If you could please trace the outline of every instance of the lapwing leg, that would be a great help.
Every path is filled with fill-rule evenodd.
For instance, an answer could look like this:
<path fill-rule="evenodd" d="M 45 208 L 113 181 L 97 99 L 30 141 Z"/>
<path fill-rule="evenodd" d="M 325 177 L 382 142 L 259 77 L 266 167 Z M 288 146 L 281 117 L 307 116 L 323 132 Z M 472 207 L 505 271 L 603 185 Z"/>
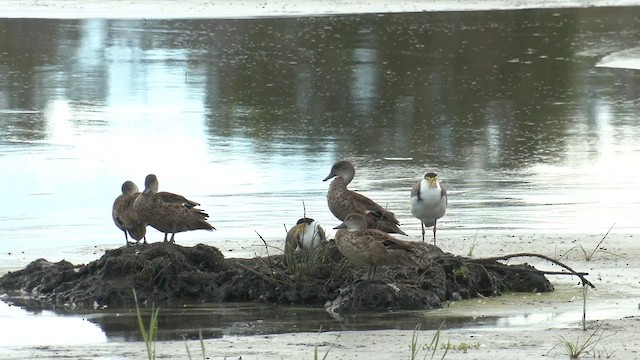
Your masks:
<path fill-rule="evenodd" d="M 127 232 L 128 231 L 124 230 L 126 244 L 127 248 L 129 245 L 128 237 Z"/>
<path fill-rule="evenodd" d="M 172 233 L 172 235 L 170 239 L 171 244 L 172 243 L 175 243 L 175 238 L 174 240 L 175 233 Z"/>
<path fill-rule="evenodd" d="M 421 221 L 422 231 L 422 240 L 424 243 L 425 239 L 425 231 L 424 222 Z"/>
<path fill-rule="evenodd" d="M 434 242 L 434 247 L 436 244 L 436 228 L 437 220 L 434 220 L 433 232 Z"/>
<path fill-rule="evenodd" d="M 168 241 L 167 236 L 169 234 L 165 233 L 163 242 L 167 242 Z"/>
<path fill-rule="evenodd" d="M 146 236 L 144 236 L 143 239 L 143 244 L 148 244 L 146 238 Z"/>

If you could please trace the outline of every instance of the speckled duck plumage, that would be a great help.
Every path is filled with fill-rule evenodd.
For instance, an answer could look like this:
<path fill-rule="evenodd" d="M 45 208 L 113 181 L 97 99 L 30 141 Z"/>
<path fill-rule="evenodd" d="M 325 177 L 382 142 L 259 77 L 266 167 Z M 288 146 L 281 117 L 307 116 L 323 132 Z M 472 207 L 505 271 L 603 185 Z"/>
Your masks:
<path fill-rule="evenodd" d="M 362 194 L 347 189 L 347 185 L 351 182 L 355 175 L 355 168 L 349 161 L 338 161 L 333 165 L 330 174 L 323 180 L 326 181 L 335 177 L 329 187 L 327 194 L 327 200 L 329 208 L 333 215 L 340 220 L 344 220 L 346 216 L 352 213 L 358 213 L 364 216 L 370 229 L 377 229 L 389 233 L 395 233 L 408 235 L 398 228 L 399 222 L 394 213 L 388 210 Z"/>
<path fill-rule="evenodd" d="M 196 207 L 201 205 L 182 196 L 167 192 L 158 192 L 159 184 L 157 178 L 154 174 L 149 174 L 145 179 L 145 189 L 137 198 L 134 205 L 135 210 L 142 221 L 161 232 L 165 233 L 164 241 L 167 241 L 167 235 L 172 233 L 170 241 L 175 242 L 174 237 L 176 233 L 194 230 L 216 230 L 207 220 L 209 215 L 202 210 Z"/>
<path fill-rule="evenodd" d="M 336 245 L 342 254 L 358 265 L 369 267 L 367 278 L 372 279 L 375 275 L 375 271 L 378 266 L 389 265 L 403 265 L 418 269 L 419 265 L 412 257 L 417 244 L 397 239 L 389 234 L 379 230 L 367 228 L 367 222 L 364 216 L 356 213 L 352 213 L 347 216 L 341 225 L 337 226 L 338 231 L 335 237 Z"/>

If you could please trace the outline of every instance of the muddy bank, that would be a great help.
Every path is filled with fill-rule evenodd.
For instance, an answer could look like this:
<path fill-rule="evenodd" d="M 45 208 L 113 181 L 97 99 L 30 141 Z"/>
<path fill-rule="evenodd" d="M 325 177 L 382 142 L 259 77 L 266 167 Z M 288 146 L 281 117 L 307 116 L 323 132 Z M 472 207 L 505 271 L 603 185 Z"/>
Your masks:
<path fill-rule="evenodd" d="M 43 259 L 35 260 L 21 270 L 10 272 L 0 278 L 0 292 L 6 294 L 5 300 L 32 310 L 49 309 L 58 311 L 89 310 L 104 308 L 128 308 L 134 305 L 132 288 L 136 290 L 139 301 L 143 304 L 155 303 L 166 308 L 196 303 L 235 302 L 265 302 L 277 304 L 301 304 L 327 307 L 333 315 L 352 310 L 421 309 L 439 308 L 443 301 L 465 299 L 481 296 L 498 296 L 504 291 L 531 292 L 552 292 L 553 287 L 543 274 L 526 265 L 505 265 L 494 261 L 488 266 L 485 262 L 444 253 L 437 247 L 421 243 L 418 260 L 423 267 L 418 271 L 404 267 L 381 267 L 375 280 L 360 280 L 367 269 L 356 268 L 340 254 L 333 242 L 328 242 L 308 258 L 301 253 L 286 259 L 282 254 L 250 259 L 225 258 L 217 248 L 201 244 L 189 247 L 168 243 L 158 243 L 107 250 L 101 258 L 86 265 L 75 265 L 65 261 L 53 263 Z"/>

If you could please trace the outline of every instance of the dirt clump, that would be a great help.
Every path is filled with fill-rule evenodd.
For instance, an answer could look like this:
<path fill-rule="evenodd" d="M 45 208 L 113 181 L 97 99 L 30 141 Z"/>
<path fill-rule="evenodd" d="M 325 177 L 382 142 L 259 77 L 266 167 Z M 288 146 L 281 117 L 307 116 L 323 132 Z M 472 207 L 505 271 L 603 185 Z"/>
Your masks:
<path fill-rule="evenodd" d="M 248 259 L 225 258 L 217 248 L 202 244 L 190 247 L 164 242 L 109 250 L 99 259 L 85 265 L 74 265 L 66 261 L 52 263 L 44 259 L 35 260 L 19 271 L 9 272 L 0 278 L 0 293 L 6 294 L 3 300 L 31 309 L 49 309 L 63 311 L 107 308 L 129 308 L 134 306 L 133 288 L 140 303 L 174 307 L 197 303 L 236 302 L 267 302 L 277 304 L 303 304 L 326 307 L 334 315 L 353 310 L 426 309 L 442 307 L 442 302 L 484 296 L 497 296 L 506 291 L 519 291 L 544 292 L 554 289 L 543 273 L 527 265 L 505 265 L 495 261 L 489 264 L 443 252 L 439 248 L 426 244 L 419 244 L 419 255 L 415 258 L 421 265 L 420 270 L 399 266 L 380 267 L 374 280 L 360 280 L 367 270 L 356 267 L 341 255 L 333 242 L 329 241 L 310 255 L 297 253 L 290 256 L 278 255 Z"/>

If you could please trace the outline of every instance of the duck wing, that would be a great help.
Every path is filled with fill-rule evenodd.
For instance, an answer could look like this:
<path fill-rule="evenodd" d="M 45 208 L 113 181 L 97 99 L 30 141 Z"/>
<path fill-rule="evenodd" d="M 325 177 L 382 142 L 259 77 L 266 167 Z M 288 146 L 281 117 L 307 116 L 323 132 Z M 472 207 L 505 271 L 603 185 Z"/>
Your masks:
<path fill-rule="evenodd" d="M 387 221 L 393 222 L 395 224 L 400 224 L 394 213 L 386 209 L 374 201 L 362 194 L 355 192 L 351 191 L 354 206 L 358 209 L 360 214 L 369 214 L 375 218 L 379 220 L 383 219 Z"/>
<path fill-rule="evenodd" d="M 183 205 L 189 209 L 193 208 L 200 205 L 199 203 L 190 200 L 180 195 L 172 193 L 166 192 L 158 192 L 156 195 L 157 199 L 161 200 L 162 202 L 174 204 L 179 204 Z"/>
<path fill-rule="evenodd" d="M 368 229 L 361 231 L 361 235 L 370 237 L 374 241 L 380 242 L 386 249 L 400 249 L 412 251 L 416 248 L 417 244 L 410 242 L 401 240 L 394 237 L 383 231 L 375 229 Z"/>

